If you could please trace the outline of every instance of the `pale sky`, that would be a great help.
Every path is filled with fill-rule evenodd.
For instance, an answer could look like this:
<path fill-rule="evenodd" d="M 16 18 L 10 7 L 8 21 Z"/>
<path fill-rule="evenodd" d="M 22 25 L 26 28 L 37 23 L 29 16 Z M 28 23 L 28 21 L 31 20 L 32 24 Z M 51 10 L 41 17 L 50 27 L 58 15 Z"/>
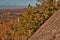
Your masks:
<path fill-rule="evenodd" d="M 37 1 L 35 0 L 0 0 L 0 5 L 29 5 L 27 4 L 35 5 L 36 2 L 37 4 Z"/>

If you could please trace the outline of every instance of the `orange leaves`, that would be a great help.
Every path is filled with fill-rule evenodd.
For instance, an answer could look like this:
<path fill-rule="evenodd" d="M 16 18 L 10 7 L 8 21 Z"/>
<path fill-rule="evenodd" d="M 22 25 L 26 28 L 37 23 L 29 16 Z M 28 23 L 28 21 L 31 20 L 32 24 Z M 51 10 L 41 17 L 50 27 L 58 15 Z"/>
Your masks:
<path fill-rule="evenodd" d="M 3 37 L 5 36 L 4 33 L 6 33 L 6 36 L 9 36 L 9 33 L 11 33 L 11 36 L 10 37 L 12 36 L 12 39 L 14 39 L 14 40 L 22 40 L 22 39 L 27 40 L 36 31 L 36 29 L 38 29 L 52 15 L 53 15 L 53 13 L 57 11 L 57 6 L 59 8 L 58 6 L 60 4 L 60 2 L 58 4 L 54 2 L 51 2 L 51 4 L 48 3 L 48 0 L 40 5 L 38 4 L 38 5 L 36 5 L 35 7 L 32 7 L 30 4 L 28 8 L 26 8 L 26 10 L 24 14 L 22 14 L 22 16 L 19 16 L 13 19 L 11 19 L 8 21 L 7 22 L 4 22 L 0 24 L 0 30 L 2 33 L 1 34 L 3 35 Z M 9 15 L 11 14 L 8 11 Z M 9 38 L 7 37 L 7 40 L 8 40 Z M 57 4 L 55 5 L 55 4 Z M 7 32 L 7 31 L 9 31 Z M 14 14 L 13 14 L 14 15 Z M 15 16 L 14 16 L 15 17 Z M 2 29 L 2 30 L 1 30 Z M 2 31 L 3 31 L 3 32 Z M 7 34 L 8 33 L 8 34 Z"/>

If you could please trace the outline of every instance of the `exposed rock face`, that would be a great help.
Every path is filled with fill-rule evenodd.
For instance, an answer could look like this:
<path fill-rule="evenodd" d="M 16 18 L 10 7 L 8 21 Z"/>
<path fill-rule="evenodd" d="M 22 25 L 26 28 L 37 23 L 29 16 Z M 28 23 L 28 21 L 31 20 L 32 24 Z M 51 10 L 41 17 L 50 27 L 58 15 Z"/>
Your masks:
<path fill-rule="evenodd" d="M 47 23 L 45 23 L 36 31 L 34 35 L 29 38 L 29 40 L 60 40 L 60 10 L 58 11 L 49 18 L 46 22 Z"/>

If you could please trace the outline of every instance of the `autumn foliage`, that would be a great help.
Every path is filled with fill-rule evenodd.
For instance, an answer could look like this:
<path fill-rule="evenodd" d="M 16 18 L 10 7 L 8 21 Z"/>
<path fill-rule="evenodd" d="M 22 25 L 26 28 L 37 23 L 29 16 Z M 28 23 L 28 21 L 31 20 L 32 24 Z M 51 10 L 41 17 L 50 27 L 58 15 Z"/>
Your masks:
<path fill-rule="evenodd" d="M 24 14 L 16 14 L 10 13 L 10 18 L 12 19 L 8 20 L 2 21 L 2 19 L 0 19 L 2 22 L 0 22 L 0 40 L 28 40 L 28 38 L 32 36 L 34 33 L 35 31 L 36 33 L 36 31 L 42 24 L 46 22 L 48 18 L 52 16 L 60 7 L 60 1 L 46 0 L 40 4 L 37 4 L 36 2 L 36 6 L 32 7 L 30 3 L 26 9 L 25 7 L 25 11 Z M 4 12 L 1 12 L 0 15 L 2 15 L 2 13 L 5 14 Z M 8 14 L 7 16 L 9 17 Z M 5 18 L 7 18 L 6 16 Z M 2 17 L 1 16 L 1 18 L 2 18 Z"/>

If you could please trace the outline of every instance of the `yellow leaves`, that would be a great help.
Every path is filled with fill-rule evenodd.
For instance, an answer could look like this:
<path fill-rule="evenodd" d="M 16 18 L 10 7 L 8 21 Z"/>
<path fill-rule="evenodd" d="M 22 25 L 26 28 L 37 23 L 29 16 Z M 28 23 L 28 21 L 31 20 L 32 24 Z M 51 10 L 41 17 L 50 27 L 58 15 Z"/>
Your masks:
<path fill-rule="evenodd" d="M 37 18 L 36 17 L 33 19 L 37 21 Z"/>
<path fill-rule="evenodd" d="M 49 11 L 47 10 L 46 9 L 44 14 L 49 14 Z"/>
<path fill-rule="evenodd" d="M 29 24 L 27 23 L 26 22 L 25 27 L 29 27 Z"/>
<path fill-rule="evenodd" d="M 26 8 L 26 10 L 25 13 L 21 17 L 20 16 L 18 20 L 19 20 L 19 23 L 18 23 L 16 21 L 17 25 L 16 25 L 16 28 L 15 27 L 13 27 L 14 31 L 12 31 L 13 32 L 13 35 L 15 33 L 14 37 L 16 38 L 16 40 L 22 40 L 23 39 L 23 40 L 27 40 L 27 38 L 29 38 L 36 31 L 37 28 L 39 28 L 39 26 L 41 26 L 50 17 L 50 15 L 54 14 L 54 12 L 56 12 L 57 9 L 56 8 L 58 8 L 58 6 L 60 6 L 59 4 L 60 4 L 60 2 L 58 4 L 54 2 L 55 3 L 51 2 L 51 4 L 49 4 L 48 0 L 40 5 L 38 5 L 34 7 L 31 7 L 31 6 L 29 8 Z M 4 27 L 2 27 L 3 25 L 0 24 L 0 31 L 2 29 L 2 31 L 4 30 L 3 34 L 7 29 L 4 28 Z M 10 28 L 10 29 L 12 29 Z M 5 26 L 5 25 L 4 25 Z M 11 25 L 10 25 L 11 26 Z M 22 37 L 23 36 L 23 37 Z M 20 38 L 20 39 L 19 39 Z"/>
<path fill-rule="evenodd" d="M 31 23 L 27 23 L 23 26 L 26 28 L 28 28 L 28 29 L 33 27 Z"/>
<path fill-rule="evenodd" d="M 49 16 L 48 15 L 44 14 L 46 20 Z"/>
<path fill-rule="evenodd" d="M 40 19 L 35 17 L 34 20 L 35 23 L 38 23 L 39 20 Z"/>
<path fill-rule="evenodd" d="M 52 15 L 56 10 L 54 7 L 56 6 L 52 4 L 55 4 L 51 2 L 51 4 L 47 4 L 46 2 L 40 5 L 38 6 L 40 7 L 37 6 L 33 8 L 34 7 L 31 7 L 27 8 L 25 13 L 23 15 L 21 19 L 23 20 L 20 20 L 20 22 L 18 26 L 17 26 L 19 31 L 18 31 L 17 35 L 19 33 L 23 34 L 22 33 L 24 34 L 24 39 L 30 37 L 28 36 L 29 34 L 29 30 L 31 33 L 35 32 L 32 30 L 36 30 L 39 26 L 40 25 L 44 22 L 45 22 L 45 20 L 49 18 L 51 14 Z M 50 9 L 51 9 L 51 10 L 50 11 Z M 43 20 L 44 20 L 44 21 L 43 22 Z M 27 36 L 27 34 L 28 34 L 28 35 Z M 33 34 L 31 34 L 31 35 L 32 35 Z"/>
<path fill-rule="evenodd" d="M 29 17 L 31 20 L 32 16 L 32 15 L 30 15 Z"/>
<path fill-rule="evenodd" d="M 24 20 L 25 24 L 27 21 L 25 18 Z"/>

